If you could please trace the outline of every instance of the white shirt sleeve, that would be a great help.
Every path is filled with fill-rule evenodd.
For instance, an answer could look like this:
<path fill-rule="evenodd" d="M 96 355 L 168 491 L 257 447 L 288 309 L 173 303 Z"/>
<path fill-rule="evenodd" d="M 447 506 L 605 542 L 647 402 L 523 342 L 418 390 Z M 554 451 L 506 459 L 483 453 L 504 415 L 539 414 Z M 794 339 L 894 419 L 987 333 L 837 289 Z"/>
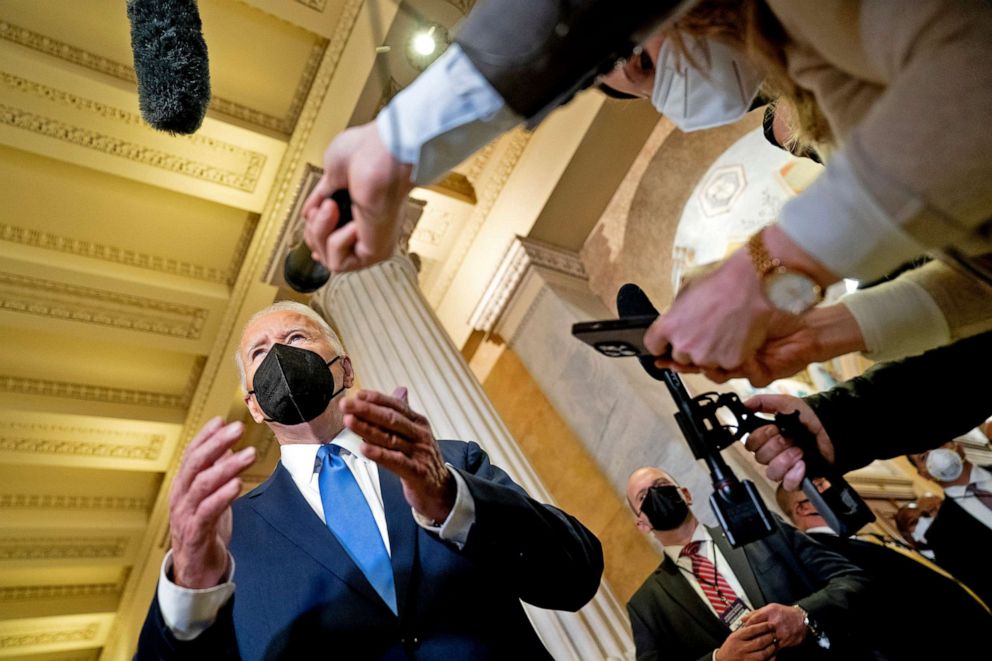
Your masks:
<path fill-rule="evenodd" d="M 233 579 L 235 564 L 234 558 L 228 553 L 229 571 L 220 585 L 204 589 L 189 589 L 177 585 L 167 578 L 172 569 L 172 549 L 163 560 L 157 592 L 158 605 L 166 625 L 177 639 L 183 641 L 193 640 L 213 624 L 220 609 L 228 602 L 235 590 Z"/>
<path fill-rule="evenodd" d="M 466 542 L 470 530 L 475 521 L 475 509 L 474 500 L 463 477 L 448 464 L 448 469 L 455 479 L 456 485 L 456 500 L 446 520 L 440 526 L 434 525 L 433 521 L 420 514 L 411 508 L 415 520 L 420 527 L 435 533 L 443 540 L 453 542 L 460 550 Z"/>
<path fill-rule="evenodd" d="M 948 323 L 939 306 L 924 288 L 907 278 L 898 278 L 864 290 L 858 290 L 841 298 L 840 302 L 848 308 L 860 328 L 867 350 L 863 353 L 867 358 L 877 361 L 890 361 L 921 353 L 929 349 L 947 344 L 952 340 Z"/>
<path fill-rule="evenodd" d="M 489 142 L 520 123 L 522 119 L 510 110 L 496 91 L 474 66 L 458 45 L 454 44 L 411 84 L 395 96 L 376 118 L 379 135 L 390 152 L 401 162 L 413 164 L 412 182 L 420 185 L 432 182 Z"/>

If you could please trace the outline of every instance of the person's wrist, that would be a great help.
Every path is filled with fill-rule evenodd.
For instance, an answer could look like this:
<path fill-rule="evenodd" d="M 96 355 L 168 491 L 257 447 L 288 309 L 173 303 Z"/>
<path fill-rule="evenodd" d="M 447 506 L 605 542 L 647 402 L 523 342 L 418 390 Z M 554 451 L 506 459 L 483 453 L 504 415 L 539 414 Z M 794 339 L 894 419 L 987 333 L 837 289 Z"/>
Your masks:
<path fill-rule="evenodd" d="M 174 561 L 171 570 L 171 580 L 178 586 L 190 589 L 207 589 L 220 585 L 227 570 L 228 559 L 225 551 L 223 564 L 219 570 L 210 568 L 204 569 L 196 566 L 196 563 L 185 563 L 178 555 L 174 554 Z"/>
<path fill-rule="evenodd" d="M 848 308 L 841 303 L 827 306 L 814 308 L 803 316 L 803 323 L 812 333 L 814 340 L 814 355 L 816 361 L 824 361 L 840 355 L 867 350 L 860 327 Z"/>
<path fill-rule="evenodd" d="M 782 266 L 809 276 L 823 289 L 840 279 L 818 261 L 809 255 L 782 230 L 775 224 L 763 228 L 762 236 L 765 248 L 769 254 L 780 262 Z"/>
<path fill-rule="evenodd" d="M 444 470 L 444 477 L 436 489 L 434 494 L 420 502 L 414 508 L 419 515 L 429 520 L 433 526 L 440 527 L 447 519 L 454 507 L 457 495 L 457 485 L 449 470 L 445 465 Z"/>

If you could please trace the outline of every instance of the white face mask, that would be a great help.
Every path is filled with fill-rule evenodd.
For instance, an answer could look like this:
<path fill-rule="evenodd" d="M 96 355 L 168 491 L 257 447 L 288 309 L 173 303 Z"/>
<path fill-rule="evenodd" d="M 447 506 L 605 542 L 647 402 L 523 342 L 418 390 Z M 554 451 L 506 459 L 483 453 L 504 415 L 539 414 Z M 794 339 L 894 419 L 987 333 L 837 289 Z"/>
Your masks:
<path fill-rule="evenodd" d="M 911 535 L 915 541 L 922 544 L 926 544 L 925 534 L 933 522 L 932 518 L 928 516 L 921 516 L 917 521 L 916 525 Z"/>
<path fill-rule="evenodd" d="M 653 106 L 685 133 L 734 123 L 746 114 L 756 96 L 764 76 L 740 53 L 731 47 L 716 41 L 686 36 L 683 39 L 692 62 L 705 69 L 701 70 L 674 52 L 671 39 L 663 40 L 655 65 L 655 80 L 651 99 Z"/>
<path fill-rule="evenodd" d="M 926 461 L 926 470 L 937 482 L 949 482 L 957 479 L 963 473 L 963 462 L 961 458 L 955 451 L 945 448 L 939 448 L 929 452 Z"/>

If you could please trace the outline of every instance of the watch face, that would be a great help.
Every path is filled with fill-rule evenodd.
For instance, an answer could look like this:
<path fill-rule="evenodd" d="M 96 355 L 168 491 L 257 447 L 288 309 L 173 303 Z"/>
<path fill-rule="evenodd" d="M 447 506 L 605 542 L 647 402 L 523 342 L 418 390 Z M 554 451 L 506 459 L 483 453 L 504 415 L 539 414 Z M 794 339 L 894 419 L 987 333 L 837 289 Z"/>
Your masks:
<path fill-rule="evenodd" d="M 783 271 L 770 274 L 765 279 L 765 293 L 772 306 L 779 310 L 793 314 L 801 314 L 818 303 L 820 299 L 820 288 L 812 279 L 801 273 L 790 271 Z"/>

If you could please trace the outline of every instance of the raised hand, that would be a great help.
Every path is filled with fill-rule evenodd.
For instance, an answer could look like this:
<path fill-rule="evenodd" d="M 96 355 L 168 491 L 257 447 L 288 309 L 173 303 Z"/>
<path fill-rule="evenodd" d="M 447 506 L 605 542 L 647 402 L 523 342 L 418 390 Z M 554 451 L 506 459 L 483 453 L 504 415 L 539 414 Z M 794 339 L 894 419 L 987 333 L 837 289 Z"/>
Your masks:
<path fill-rule="evenodd" d="M 188 588 L 208 588 L 219 584 L 228 567 L 228 548 L 232 531 L 231 503 L 239 496 L 242 485 L 239 475 L 255 461 L 255 447 L 248 447 L 235 454 L 230 450 L 243 434 L 244 426 L 240 421 L 225 425 L 222 418 L 216 417 L 208 422 L 189 443 L 170 492 L 170 526 L 173 555 L 173 580 L 177 585 Z"/>
<path fill-rule="evenodd" d="M 398 475 L 401 479 L 407 501 L 415 511 L 435 521 L 445 521 L 454 504 L 456 492 L 455 480 L 446 466 L 427 419 L 409 408 L 406 388 L 398 388 L 391 397 L 372 390 L 361 390 L 352 397 L 345 399 L 340 406 L 344 416 L 344 424 L 366 441 L 361 451 L 366 457 Z"/>

